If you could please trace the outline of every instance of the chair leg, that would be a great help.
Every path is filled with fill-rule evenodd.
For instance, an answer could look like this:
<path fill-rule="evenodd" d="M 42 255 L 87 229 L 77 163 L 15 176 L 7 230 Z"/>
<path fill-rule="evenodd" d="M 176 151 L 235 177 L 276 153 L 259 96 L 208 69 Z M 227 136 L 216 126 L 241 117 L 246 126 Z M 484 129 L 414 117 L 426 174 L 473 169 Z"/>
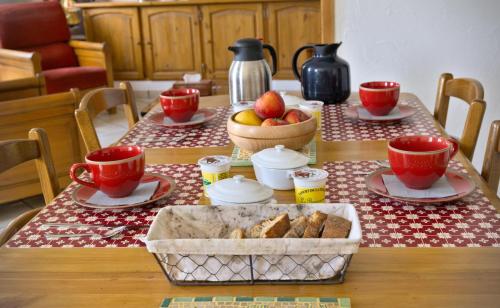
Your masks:
<path fill-rule="evenodd" d="M 117 113 L 117 109 L 118 108 L 114 107 L 107 110 L 107 111 L 109 115 L 112 115 Z"/>

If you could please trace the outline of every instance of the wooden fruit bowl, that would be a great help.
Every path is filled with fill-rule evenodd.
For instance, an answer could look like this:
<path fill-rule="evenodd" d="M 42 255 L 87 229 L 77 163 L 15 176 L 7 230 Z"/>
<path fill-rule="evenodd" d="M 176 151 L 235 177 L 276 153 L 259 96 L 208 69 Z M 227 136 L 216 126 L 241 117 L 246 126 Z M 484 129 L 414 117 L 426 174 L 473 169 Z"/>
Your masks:
<path fill-rule="evenodd" d="M 283 145 L 287 148 L 295 150 L 300 150 L 314 138 L 317 127 L 317 123 L 314 117 L 311 117 L 307 120 L 299 123 L 279 126 L 255 126 L 240 124 L 235 121 L 234 118 L 237 112 L 228 119 L 227 128 L 229 136 L 233 143 L 242 149 L 249 151 L 254 153 L 266 148 L 271 148 L 277 145 Z"/>

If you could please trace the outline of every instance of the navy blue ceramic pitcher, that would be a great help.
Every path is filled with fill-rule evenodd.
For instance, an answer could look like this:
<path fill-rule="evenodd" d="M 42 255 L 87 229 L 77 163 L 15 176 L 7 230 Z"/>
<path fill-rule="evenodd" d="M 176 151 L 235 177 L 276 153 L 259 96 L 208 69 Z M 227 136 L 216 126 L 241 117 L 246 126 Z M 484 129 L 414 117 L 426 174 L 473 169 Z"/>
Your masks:
<path fill-rule="evenodd" d="M 327 104 L 339 103 L 345 101 L 350 96 L 350 75 L 349 64 L 344 60 L 337 56 L 337 50 L 341 43 L 331 44 L 315 44 L 302 46 L 295 52 L 292 63 L 294 75 L 301 83 L 303 97 L 307 100 L 320 100 Z M 307 60 L 302 67 L 302 74 L 299 74 L 297 66 L 297 60 L 301 52 L 306 49 L 313 49 L 313 57 Z"/>

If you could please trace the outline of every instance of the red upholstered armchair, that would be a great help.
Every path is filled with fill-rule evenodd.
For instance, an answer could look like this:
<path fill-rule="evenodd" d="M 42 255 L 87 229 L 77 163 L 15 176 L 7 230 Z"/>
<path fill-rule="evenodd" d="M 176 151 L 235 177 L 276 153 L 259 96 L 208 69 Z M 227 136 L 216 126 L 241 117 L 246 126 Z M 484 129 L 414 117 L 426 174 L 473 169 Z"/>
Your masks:
<path fill-rule="evenodd" d="M 84 91 L 88 89 L 105 86 L 113 87 L 113 79 L 110 55 L 105 44 L 70 40 L 70 34 L 63 9 L 58 2 L 40 2 L 38 3 L 0 4 L 0 81 L 24 78 L 37 78 L 46 85 L 46 93 L 65 92 L 72 88 L 77 88 Z"/>

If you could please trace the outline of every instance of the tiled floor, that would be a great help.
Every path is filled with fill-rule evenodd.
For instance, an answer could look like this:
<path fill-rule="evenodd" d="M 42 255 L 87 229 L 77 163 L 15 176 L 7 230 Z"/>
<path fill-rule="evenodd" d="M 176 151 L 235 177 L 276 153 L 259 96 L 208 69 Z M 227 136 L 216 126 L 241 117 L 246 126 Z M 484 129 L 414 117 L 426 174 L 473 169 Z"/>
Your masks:
<path fill-rule="evenodd" d="M 118 108 L 117 113 L 112 115 L 105 112 L 99 115 L 95 120 L 96 128 L 100 141 L 102 147 L 108 146 L 115 142 L 126 133 L 128 129 L 128 125 L 122 108 Z M 43 196 L 39 195 L 34 197 L 29 198 L 6 204 L 0 204 L 0 232 L 6 227 L 11 220 L 24 212 L 37 207 L 44 206 L 44 201 Z M 147 92 L 140 92 L 136 94 L 136 103 L 139 112 L 153 101 L 158 94 L 149 91 Z"/>

